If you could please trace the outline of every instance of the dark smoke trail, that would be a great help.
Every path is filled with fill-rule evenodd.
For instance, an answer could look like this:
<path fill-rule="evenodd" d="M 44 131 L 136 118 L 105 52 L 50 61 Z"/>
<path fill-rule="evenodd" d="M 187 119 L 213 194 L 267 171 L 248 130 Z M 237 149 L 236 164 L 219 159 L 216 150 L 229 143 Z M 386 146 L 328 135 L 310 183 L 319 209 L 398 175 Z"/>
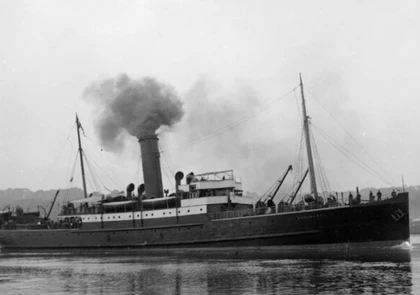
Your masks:
<path fill-rule="evenodd" d="M 123 130 L 138 138 L 147 135 L 154 135 L 159 128 L 163 126 L 170 127 L 181 120 L 184 113 L 183 105 L 172 86 L 160 82 L 153 78 L 132 79 L 125 74 L 122 74 L 117 77 L 95 82 L 88 87 L 83 94 L 85 98 L 99 107 L 96 125 L 102 145 L 112 150 L 116 150 L 122 146 L 121 137 Z"/>

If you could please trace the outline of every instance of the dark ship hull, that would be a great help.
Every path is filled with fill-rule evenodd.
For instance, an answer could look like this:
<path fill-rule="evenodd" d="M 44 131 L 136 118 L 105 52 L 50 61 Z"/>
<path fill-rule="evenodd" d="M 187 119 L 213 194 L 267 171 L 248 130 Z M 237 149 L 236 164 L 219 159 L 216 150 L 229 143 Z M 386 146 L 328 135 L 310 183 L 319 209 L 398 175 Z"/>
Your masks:
<path fill-rule="evenodd" d="M 84 224 L 79 229 L 0 230 L 0 243 L 3 251 L 38 250 L 137 249 L 150 250 L 154 249 L 201 248 L 223 249 L 227 247 L 233 247 L 239 250 L 247 248 L 256 249 L 275 246 L 292 247 L 341 247 L 388 246 L 397 245 L 410 240 L 408 193 L 401 193 L 396 197 L 376 202 L 357 205 L 248 216 L 235 217 L 215 215 L 210 213 L 185 216 L 125 221 L 117 221 L 113 223 L 103 223 L 99 229 L 92 223 L 90 228 Z"/>

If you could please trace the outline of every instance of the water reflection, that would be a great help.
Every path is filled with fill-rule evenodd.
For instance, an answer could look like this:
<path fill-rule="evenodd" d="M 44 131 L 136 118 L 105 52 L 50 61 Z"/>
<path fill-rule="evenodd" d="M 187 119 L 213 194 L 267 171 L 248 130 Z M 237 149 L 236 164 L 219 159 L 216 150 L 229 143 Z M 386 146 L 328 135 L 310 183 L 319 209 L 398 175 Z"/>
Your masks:
<path fill-rule="evenodd" d="M 213 257 L 214 254 L 158 256 L 134 255 L 77 255 L 69 254 L 65 256 L 37 255 L 18 256 L 14 255 L 0 255 L 0 284 L 3 294 L 21 294 L 25 293 L 40 294 L 70 293 L 85 294 L 258 294 L 276 293 L 293 294 L 311 293 L 332 294 L 364 293 L 379 294 L 410 294 L 412 290 L 412 270 L 410 250 L 404 249 L 390 249 L 386 251 L 354 252 L 331 255 L 327 253 L 302 253 L 283 253 L 275 258 L 262 255 L 258 257 Z"/>

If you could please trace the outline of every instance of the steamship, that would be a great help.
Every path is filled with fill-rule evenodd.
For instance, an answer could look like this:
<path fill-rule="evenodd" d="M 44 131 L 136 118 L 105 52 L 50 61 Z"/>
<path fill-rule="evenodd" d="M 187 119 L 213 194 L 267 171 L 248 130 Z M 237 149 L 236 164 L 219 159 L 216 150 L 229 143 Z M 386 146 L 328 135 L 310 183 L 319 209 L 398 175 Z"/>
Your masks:
<path fill-rule="evenodd" d="M 309 167 L 296 189 L 287 202 L 274 203 L 275 196 L 291 168 L 290 166 L 264 201 L 246 196 L 241 183 L 232 170 L 197 174 L 177 172 L 175 178 L 176 190 L 171 193 L 163 189 L 157 136 L 153 134 L 140 138 L 144 183 L 137 188 L 131 183 L 124 192 L 105 195 L 87 194 L 83 168 L 83 152 L 80 140 L 80 121 L 76 121 L 85 197 L 64 205 L 56 223 L 45 219 L 36 227 L 26 229 L 4 226 L 0 231 L 0 243 L 2 251 L 63 250 L 83 250 L 132 249 L 148 251 L 156 250 L 199 249 L 225 250 L 229 248 L 255 251 L 274 250 L 290 247 L 336 248 L 389 246 L 398 245 L 409 240 L 409 210 L 408 193 L 402 192 L 392 196 L 385 196 L 379 200 L 364 201 L 358 196 L 345 202 L 334 196 L 324 197 L 318 192 L 309 132 L 310 124 L 306 110 L 302 78 L 300 84 L 306 149 Z M 295 197 L 308 174 L 312 192 L 295 204 Z"/>

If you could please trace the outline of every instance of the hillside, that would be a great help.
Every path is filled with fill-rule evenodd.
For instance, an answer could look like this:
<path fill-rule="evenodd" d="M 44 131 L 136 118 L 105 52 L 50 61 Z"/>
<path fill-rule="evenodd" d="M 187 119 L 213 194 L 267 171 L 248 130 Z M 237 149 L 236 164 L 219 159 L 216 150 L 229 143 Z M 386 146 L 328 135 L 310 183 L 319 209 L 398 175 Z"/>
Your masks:
<path fill-rule="evenodd" d="M 57 190 L 49 190 L 45 191 L 41 190 L 33 192 L 27 189 L 17 188 L 15 189 L 0 190 L 0 208 L 2 212 L 8 210 L 7 205 L 12 208 L 16 208 L 16 206 L 20 206 L 25 212 L 32 211 L 40 211 L 42 216 L 44 216 L 44 208 L 47 213 L 50 208 Z M 57 215 L 60 211 L 61 206 L 68 201 L 83 198 L 83 191 L 78 188 L 69 188 L 71 189 L 61 190 L 58 196 L 55 204 L 51 212 L 50 218 L 55 220 Z"/>

